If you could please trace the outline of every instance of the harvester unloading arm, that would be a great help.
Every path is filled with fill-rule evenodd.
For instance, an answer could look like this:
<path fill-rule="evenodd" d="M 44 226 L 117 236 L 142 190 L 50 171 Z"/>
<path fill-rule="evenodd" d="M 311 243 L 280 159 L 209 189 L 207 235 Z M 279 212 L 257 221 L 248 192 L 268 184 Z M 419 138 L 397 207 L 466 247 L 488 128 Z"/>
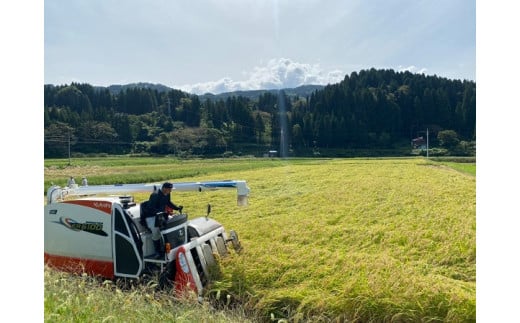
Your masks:
<path fill-rule="evenodd" d="M 70 196 L 76 196 L 102 194 L 123 194 L 149 192 L 151 193 L 161 188 L 162 183 L 151 183 L 147 184 L 126 184 L 104 185 L 81 186 L 75 185 L 72 187 L 62 187 L 54 185 L 49 188 L 47 192 L 47 203 L 50 204 Z M 175 191 L 198 191 L 228 189 L 237 189 L 237 202 L 239 206 L 243 206 L 247 205 L 247 201 L 250 190 L 245 180 L 222 180 L 218 181 L 186 182 L 176 183 L 172 183 Z"/>

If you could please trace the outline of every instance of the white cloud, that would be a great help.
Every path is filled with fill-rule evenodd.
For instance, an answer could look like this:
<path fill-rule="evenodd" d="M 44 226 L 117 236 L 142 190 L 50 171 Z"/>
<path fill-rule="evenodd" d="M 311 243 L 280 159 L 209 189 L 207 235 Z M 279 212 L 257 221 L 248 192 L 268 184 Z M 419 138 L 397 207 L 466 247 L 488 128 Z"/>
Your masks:
<path fill-rule="evenodd" d="M 427 69 L 425 68 L 417 68 L 417 67 L 413 65 L 406 67 L 399 65 L 397 69 L 398 72 L 403 72 L 407 71 L 412 73 L 421 74 L 427 74 Z"/>
<path fill-rule="evenodd" d="M 227 92 L 242 90 L 250 90 L 271 89 L 292 88 L 307 84 L 322 85 L 331 84 L 340 82 L 344 77 L 344 72 L 339 70 L 324 71 L 318 64 L 314 65 L 296 62 L 286 58 L 270 59 L 266 65 L 254 67 L 252 72 L 245 75 L 249 77 L 242 81 L 235 81 L 227 77 L 221 79 L 216 81 L 184 85 L 175 87 L 191 93 L 197 94 L 212 93 L 217 94 Z"/>

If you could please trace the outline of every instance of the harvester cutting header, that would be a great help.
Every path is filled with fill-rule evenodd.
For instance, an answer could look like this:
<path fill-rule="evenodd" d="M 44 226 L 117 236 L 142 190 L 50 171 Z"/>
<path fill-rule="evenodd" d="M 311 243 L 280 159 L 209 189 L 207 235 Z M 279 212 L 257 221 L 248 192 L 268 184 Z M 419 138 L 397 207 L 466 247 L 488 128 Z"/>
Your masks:
<path fill-rule="evenodd" d="M 156 214 L 155 225 L 159 227 L 162 255 L 157 256 L 157 246 L 152 239 L 152 231 L 144 219 L 146 211 L 146 202 L 136 203 L 130 194 L 135 193 L 158 192 L 162 186 L 161 182 L 148 184 L 128 184 L 81 186 L 75 184 L 70 187 L 51 186 L 47 192 L 47 203 L 44 208 L 44 255 L 45 263 L 54 268 L 72 272 L 83 272 L 111 279 L 122 277 L 136 278 L 159 270 L 161 283 L 171 283 L 177 294 L 190 290 L 201 296 L 204 288 L 209 281 L 211 267 L 216 265 L 216 256 L 226 256 L 229 244 L 238 252 L 241 248 L 237 233 L 231 229 L 228 234 L 222 225 L 209 217 L 212 206 L 208 205 L 207 215 L 191 219 L 181 209 L 177 215 L 168 210 Z M 244 180 L 224 180 L 218 181 L 167 183 L 175 191 L 190 191 L 201 192 L 207 190 L 236 189 L 238 206 L 246 206 L 250 189 Z"/>

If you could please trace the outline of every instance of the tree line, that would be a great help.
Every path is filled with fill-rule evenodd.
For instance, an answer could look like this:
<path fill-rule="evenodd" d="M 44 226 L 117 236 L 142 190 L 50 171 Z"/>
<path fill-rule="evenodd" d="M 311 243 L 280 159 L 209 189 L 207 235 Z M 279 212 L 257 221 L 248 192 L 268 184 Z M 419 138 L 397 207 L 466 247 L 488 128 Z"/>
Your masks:
<path fill-rule="evenodd" d="M 256 98 L 237 95 L 215 100 L 202 99 L 198 96 L 174 89 L 165 91 L 144 87 L 123 88 L 117 93 L 111 93 L 108 88 L 76 83 L 68 85 L 44 85 L 44 145 L 45 157 L 66 157 L 71 146 L 74 153 L 89 154 L 103 153 L 110 154 L 164 154 L 210 156 L 241 153 L 260 154 L 268 150 L 279 150 L 283 155 L 306 156 L 321 150 L 364 149 L 394 149 L 409 147 L 412 139 L 425 134 L 427 128 L 433 144 L 456 144 L 476 141 L 476 84 L 472 81 L 451 80 L 447 78 L 387 70 L 370 69 L 353 72 L 338 83 L 328 85 L 305 96 L 290 96 L 283 90 L 259 94 Z M 449 133 L 449 140 L 436 142 L 440 133 L 444 139 Z"/>

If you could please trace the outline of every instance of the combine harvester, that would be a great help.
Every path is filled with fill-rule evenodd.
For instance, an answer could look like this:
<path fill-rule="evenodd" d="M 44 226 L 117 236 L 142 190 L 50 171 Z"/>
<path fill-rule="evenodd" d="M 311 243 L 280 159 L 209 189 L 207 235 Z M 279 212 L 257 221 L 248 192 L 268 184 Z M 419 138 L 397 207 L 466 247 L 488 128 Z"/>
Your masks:
<path fill-rule="evenodd" d="M 207 215 L 188 220 L 187 214 L 168 215 L 161 227 L 162 236 L 165 253 L 163 258 L 154 258 L 155 251 L 150 230 L 141 225 L 141 204 L 135 202 L 132 193 L 145 192 L 151 193 L 160 189 L 161 184 L 120 184 L 112 185 L 78 186 L 67 187 L 51 186 L 47 192 L 47 203 L 44 208 L 44 262 L 51 267 L 70 272 L 85 273 L 110 279 L 123 278 L 139 278 L 146 274 L 158 273 L 160 286 L 172 285 L 175 289 L 176 295 L 180 296 L 189 291 L 195 292 L 200 298 L 210 279 L 210 272 L 217 263 L 215 256 L 227 256 L 229 243 L 238 252 L 241 248 L 236 231 L 230 230 L 228 235 L 222 225 L 209 217 L 212 207 L 208 204 Z M 173 183 L 173 191 L 196 191 L 228 189 L 237 189 L 238 206 L 247 205 L 249 190 L 245 181 L 239 180 Z"/>

